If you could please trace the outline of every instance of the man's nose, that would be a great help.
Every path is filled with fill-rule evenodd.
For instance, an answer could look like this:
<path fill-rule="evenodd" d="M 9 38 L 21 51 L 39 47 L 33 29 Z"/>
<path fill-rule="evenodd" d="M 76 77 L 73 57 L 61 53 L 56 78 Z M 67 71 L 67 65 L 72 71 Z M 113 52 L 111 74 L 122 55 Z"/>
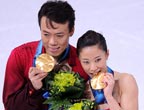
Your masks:
<path fill-rule="evenodd" d="M 56 40 L 55 36 L 51 36 L 49 39 L 49 43 L 52 45 L 56 45 L 57 44 L 57 40 Z"/>

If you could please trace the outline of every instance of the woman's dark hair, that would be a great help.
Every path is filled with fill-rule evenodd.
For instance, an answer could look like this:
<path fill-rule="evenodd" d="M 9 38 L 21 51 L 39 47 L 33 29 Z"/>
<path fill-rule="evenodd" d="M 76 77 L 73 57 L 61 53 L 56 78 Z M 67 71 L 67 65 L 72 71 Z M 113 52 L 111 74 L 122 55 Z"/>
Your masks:
<path fill-rule="evenodd" d="M 48 17 L 46 18 L 49 19 L 50 24 L 53 28 L 52 23 L 53 20 L 54 22 L 63 24 L 67 22 L 69 23 L 69 31 L 71 31 L 75 24 L 75 12 L 70 4 L 66 1 L 59 1 L 55 0 L 57 1 L 48 1 L 46 2 L 42 5 L 40 11 L 39 9 L 38 18 L 38 22 L 40 27 L 41 19 L 44 16 Z"/>
<path fill-rule="evenodd" d="M 91 46 L 98 45 L 98 47 L 106 52 L 107 52 L 107 46 L 106 41 L 102 34 L 99 33 L 92 30 L 89 30 L 81 36 L 78 40 L 77 45 L 77 51 L 78 57 L 80 53 L 83 48 L 86 47 Z"/>

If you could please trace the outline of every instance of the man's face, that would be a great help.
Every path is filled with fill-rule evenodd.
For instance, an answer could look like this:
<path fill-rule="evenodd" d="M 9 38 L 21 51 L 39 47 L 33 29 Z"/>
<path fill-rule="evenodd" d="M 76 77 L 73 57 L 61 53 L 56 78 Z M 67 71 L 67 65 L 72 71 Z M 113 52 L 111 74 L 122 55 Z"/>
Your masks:
<path fill-rule="evenodd" d="M 66 24 L 62 24 L 56 23 L 52 21 L 53 28 L 50 24 L 47 18 L 46 17 L 42 17 L 41 22 L 41 26 L 40 24 L 41 30 L 41 37 L 43 44 L 44 48 L 45 46 L 46 52 L 47 53 L 52 56 L 56 58 L 60 56 L 66 48 L 69 42 L 69 37 L 72 36 L 73 32 L 74 31 L 70 32 L 69 33 L 68 22 L 64 23 Z"/>

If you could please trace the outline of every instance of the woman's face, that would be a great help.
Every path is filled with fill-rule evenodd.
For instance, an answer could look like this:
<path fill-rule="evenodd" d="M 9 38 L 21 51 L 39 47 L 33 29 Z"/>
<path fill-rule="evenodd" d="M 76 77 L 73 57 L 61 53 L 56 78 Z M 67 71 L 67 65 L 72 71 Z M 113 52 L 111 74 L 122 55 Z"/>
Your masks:
<path fill-rule="evenodd" d="M 84 47 L 80 52 L 79 57 L 79 58 L 82 66 L 86 73 L 91 77 L 92 77 L 99 72 L 106 72 L 107 70 L 106 60 L 108 59 L 108 53 L 107 53 L 101 49 L 97 47 L 99 46 L 95 45 L 93 46 Z"/>

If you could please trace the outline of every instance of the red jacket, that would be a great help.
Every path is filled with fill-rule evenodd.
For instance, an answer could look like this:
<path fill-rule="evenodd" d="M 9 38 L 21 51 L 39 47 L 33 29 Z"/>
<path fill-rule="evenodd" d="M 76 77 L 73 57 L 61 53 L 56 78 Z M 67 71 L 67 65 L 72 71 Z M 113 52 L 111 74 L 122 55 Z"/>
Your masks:
<path fill-rule="evenodd" d="M 34 56 L 35 55 L 38 44 L 39 41 L 33 41 L 35 42 L 30 42 L 22 45 L 14 49 L 9 56 L 6 68 L 4 85 L 3 94 L 3 101 L 5 108 L 5 110 L 45 110 L 45 105 L 41 103 L 44 101 L 44 100 L 42 96 L 43 92 L 42 90 L 35 90 L 30 82 L 28 78 L 28 73 L 29 69 L 32 65 Z M 78 72 L 86 81 L 88 78 L 88 77 L 82 68 L 77 56 L 75 47 L 71 46 L 70 45 L 70 50 L 69 55 L 67 60 L 69 65 L 71 66 L 73 71 Z M 43 52 L 45 51 L 43 46 Z"/>

